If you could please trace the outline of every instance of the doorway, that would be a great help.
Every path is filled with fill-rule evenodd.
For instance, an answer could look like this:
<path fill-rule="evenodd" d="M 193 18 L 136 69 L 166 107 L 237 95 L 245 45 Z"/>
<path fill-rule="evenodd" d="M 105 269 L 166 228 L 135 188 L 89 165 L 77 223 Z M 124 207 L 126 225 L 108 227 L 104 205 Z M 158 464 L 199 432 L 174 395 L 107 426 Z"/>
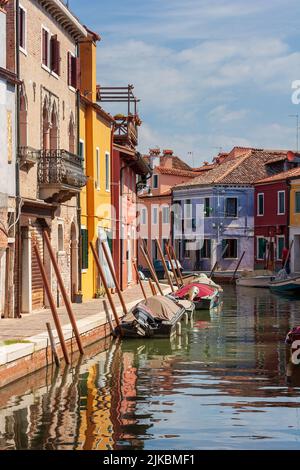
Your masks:
<path fill-rule="evenodd" d="M 295 235 L 294 238 L 294 272 L 300 272 L 300 235 Z"/>

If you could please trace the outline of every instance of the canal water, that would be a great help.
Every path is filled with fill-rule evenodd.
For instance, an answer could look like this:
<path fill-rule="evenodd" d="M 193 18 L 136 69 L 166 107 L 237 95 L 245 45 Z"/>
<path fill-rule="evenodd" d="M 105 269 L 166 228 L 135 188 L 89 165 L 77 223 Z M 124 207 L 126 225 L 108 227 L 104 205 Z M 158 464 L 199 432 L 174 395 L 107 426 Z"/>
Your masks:
<path fill-rule="evenodd" d="M 281 298 L 263 289 L 234 288 L 225 286 L 223 311 L 216 313 L 201 312 L 195 315 L 194 324 L 183 326 L 182 336 L 170 340 L 108 342 L 106 349 L 99 347 L 92 356 L 59 373 L 50 369 L 0 390 L 0 449 L 175 449 L 300 449 L 300 373 L 296 368 L 286 376 L 286 364 L 284 339 L 289 328 L 300 323 L 300 301 Z"/>

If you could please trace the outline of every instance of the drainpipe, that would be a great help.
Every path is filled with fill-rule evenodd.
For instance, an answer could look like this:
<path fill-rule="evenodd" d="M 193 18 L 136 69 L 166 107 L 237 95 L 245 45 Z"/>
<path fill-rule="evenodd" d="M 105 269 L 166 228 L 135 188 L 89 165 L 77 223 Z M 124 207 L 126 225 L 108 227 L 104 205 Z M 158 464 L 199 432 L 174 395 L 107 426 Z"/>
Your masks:
<path fill-rule="evenodd" d="M 82 276 L 81 272 L 82 260 L 82 251 L 81 247 L 82 247 L 81 224 L 81 217 L 82 213 L 81 209 L 80 192 L 76 195 L 77 205 L 77 213 L 78 235 L 78 291 L 82 291 Z M 80 92 L 78 89 L 76 93 L 76 97 L 77 105 L 76 103 L 77 125 L 77 155 L 79 155 L 80 149 Z M 76 49 L 77 47 L 77 57 L 80 57 L 80 49 L 77 42 Z M 71 287 L 71 293 L 72 291 L 72 285 Z"/>
<path fill-rule="evenodd" d="M 19 319 L 21 316 L 21 278 L 20 274 L 21 266 L 21 224 L 19 210 L 19 206 L 21 212 L 20 199 L 20 189 L 19 166 L 19 153 L 18 153 L 20 145 L 20 89 L 18 84 L 17 88 L 16 107 L 16 134 L 15 132 L 16 140 L 16 162 L 15 166 L 16 188 L 16 220 L 18 220 L 16 226 L 15 241 L 15 245 L 18 245 L 17 256 L 15 263 L 17 267 L 17 275 L 18 295 L 16 301 L 16 315 Z M 19 0 L 16 0 L 15 25 L 16 31 L 15 35 L 16 47 L 15 46 L 16 56 L 15 58 L 16 62 L 16 70 L 17 78 L 20 79 L 19 38 L 19 23 L 18 19 L 19 11 Z"/>

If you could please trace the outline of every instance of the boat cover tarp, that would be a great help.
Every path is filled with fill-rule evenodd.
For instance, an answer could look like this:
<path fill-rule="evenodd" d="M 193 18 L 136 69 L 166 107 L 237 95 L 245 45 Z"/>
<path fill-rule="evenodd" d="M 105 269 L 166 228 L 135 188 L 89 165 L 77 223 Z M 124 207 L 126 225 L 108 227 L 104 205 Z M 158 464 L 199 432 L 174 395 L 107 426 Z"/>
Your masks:
<path fill-rule="evenodd" d="M 151 314 L 152 318 L 158 319 L 162 321 L 170 321 L 183 309 L 179 306 L 172 300 L 163 296 L 155 296 L 141 302 L 134 307 L 132 311 L 127 314 L 123 319 L 124 322 L 131 322 L 135 320 L 134 311 L 139 308 L 144 309 Z"/>
<path fill-rule="evenodd" d="M 188 285 L 182 288 L 175 293 L 175 297 L 181 299 L 185 298 L 188 294 L 191 288 L 196 287 L 199 289 L 199 293 L 196 298 L 196 299 L 200 299 L 204 297 L 210 296 L 214 294 L 216 290 L 217 289 L 212 286 L 211 286 L 204 284 L 196 283 L 196 282 Z"/>

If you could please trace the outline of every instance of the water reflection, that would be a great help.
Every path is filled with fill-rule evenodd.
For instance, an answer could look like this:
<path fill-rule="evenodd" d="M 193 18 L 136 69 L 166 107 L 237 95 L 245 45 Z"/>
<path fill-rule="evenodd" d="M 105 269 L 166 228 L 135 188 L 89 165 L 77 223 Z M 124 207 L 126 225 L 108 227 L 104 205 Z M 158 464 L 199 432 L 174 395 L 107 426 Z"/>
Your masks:
<path fill-rule="evenodd" d="M 284 340 L 287 331 L 296 324 L 300 324 L 300 302 L 278 297 L 263 289 L 254 289 L 226 287 L 222 312 L 203 312 L 196 314 L 192 325 L 183 325 L 182 337 L 168 340 L 112 342 L 109 346 L 98 345 L 91 348 L 90 357 L 60 371 L 48 369 L 0 391 L 0 449 L 96 449 L 100 450 L 130 448 L 135 449 L 188 449 L 233 448 L 278 449 L 299 448 L 300 430 L 300 367 L 289 368 L 286 381 L 286 358 Z"/>

